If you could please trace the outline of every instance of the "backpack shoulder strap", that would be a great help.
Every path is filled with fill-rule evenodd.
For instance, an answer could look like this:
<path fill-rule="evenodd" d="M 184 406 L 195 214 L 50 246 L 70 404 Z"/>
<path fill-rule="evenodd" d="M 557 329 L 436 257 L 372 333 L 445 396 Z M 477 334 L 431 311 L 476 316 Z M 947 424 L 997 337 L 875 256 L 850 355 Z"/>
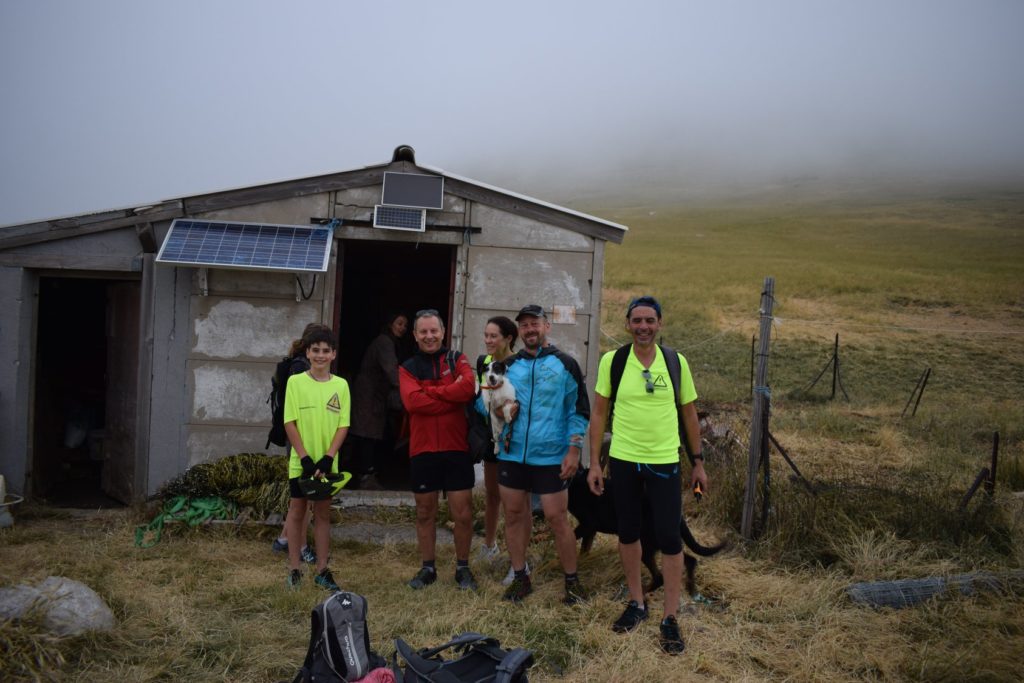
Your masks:
<path fill-rule="evenodd" d="M 681 447 L 685 452 L 692 463 L 693 461 L 691 450 L 687 436 L 684 419 L 682 412 L 682 408 L 679 404 L 681 385 L 681 365 L 679 359 L 678 353 L 672 348 L 659 345 L 663 355 L 671 380 L 673 386 L 678 423 L 678 428 Z"/>
<path fill-rule="evenodd" d="M 627 344 L 617 349 L 612 359 L 610 378 L 611 382 L 611 392 L 609 398 L 609 403 L 613 405 L 617 395 L 617 391 L 625 368 L 632 345 Z"/>
<path fill-rule="evenodd" d="M 609 406 L 606 424 L 606 431 L 613 432 L 613 425 L 614 409 L 618 388 L 622 378 L 632 345 L 633 344 L 626 344 L 615 351 L 612 359 L 610 371 L 610 379 L 611 385 L 608 400 Z"/>
<path fill-rule="evenodd" d="M 675 350 L 669 347 L 659 345 L 663 355 L 670 377 L 673 387 L 676 404 L 678 405 L 680 395 L 681 373 L 681 366 L 678 354 Z"/>
<path fill-rule="evenodd" d="M 413 671 L 420 677 L 433 683 L 460 683 L 460 679 L 456 676 L 442 667 L 447 662 L 431 658 L 445 649 L 458 646 L 467 647 L 471 644 L 488 638 L 477 633 L 465 633 L 442 645 L 432 648 L 415 651 L 404 641 L 400 638 L 396 638 L 395 643 L 396 651 Z"/>
<path fill-rule="evenodd" d="M 486 363 L 486 354 L 482 354 L 477 357 L 476 362 L 476 374 L 478 378 L 483 375 L 484 367 Z"/>
<path fill-rule="evenodd" d="M 315 649 L 322 634 L 322 628 L 323 626 L 318 606 L 311 611 L 311 619 L 310 640 L 306 655 L 302 666 L 297 673 L 292 683 L 299 683 L 309 680 L 311 673 L 311 668 Z"/>
<path fill-rule="evenodd" d="M 497 666 L 496 673 L 494 680 L 495 683 L 511 683 L 520 674 L 533 664 L 533 653 L 523 648 L 514 648 L 508 652 L 502 660 Z"/>

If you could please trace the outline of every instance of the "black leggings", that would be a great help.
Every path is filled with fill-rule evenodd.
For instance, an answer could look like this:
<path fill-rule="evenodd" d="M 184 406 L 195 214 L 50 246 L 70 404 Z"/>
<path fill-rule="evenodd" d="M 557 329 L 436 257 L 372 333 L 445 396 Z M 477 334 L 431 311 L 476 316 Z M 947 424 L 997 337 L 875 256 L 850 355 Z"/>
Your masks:
<path fill-rule="evenodd" d="M 653 526 L 654 538 L 660 551 L 668 556 L 682 552 L 680 525 L 682 500 L 679 463 L 643 464 L 621 460 L 611 457 L 609 469 L 618 524 L 618 536 L 621 544 L 631 544 L 641 539 L 643 524 L 647 523 Z"/>

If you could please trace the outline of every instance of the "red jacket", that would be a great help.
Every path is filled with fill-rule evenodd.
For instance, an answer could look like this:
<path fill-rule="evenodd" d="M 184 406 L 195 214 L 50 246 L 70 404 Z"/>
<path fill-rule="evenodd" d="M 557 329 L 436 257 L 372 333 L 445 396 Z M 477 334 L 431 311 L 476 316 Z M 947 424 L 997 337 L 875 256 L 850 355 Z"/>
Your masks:
<path fill-rule="evenodd" d="M 456 352 L 454 373 L 448 364 L 448 351 L 442 348 L 438 353 L 429 355 L 419 351 L 399 367 L 399 379 L 402 402 L 409 414 L 410 439 L 409 452 L 411 457 L 425 452 L 468 451 L 467 434 L 468 427 L 465 406 L 475 397 L 475 386 L 472 368 L 463 354 Z"/>

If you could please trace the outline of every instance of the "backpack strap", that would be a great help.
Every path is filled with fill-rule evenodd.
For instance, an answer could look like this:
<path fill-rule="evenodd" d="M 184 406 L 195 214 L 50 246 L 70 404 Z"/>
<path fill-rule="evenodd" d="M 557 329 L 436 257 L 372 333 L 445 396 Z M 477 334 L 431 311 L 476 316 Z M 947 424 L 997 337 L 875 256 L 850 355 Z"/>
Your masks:
<path fill-rule="evenodd" d="M 415 651 L 404 641 L 400 638 L 396 638 L 395 643 L 396 651 L 417 676 L 433 683 L 460 683 L 458 677 L 440 667 L 446 662 L 428 658 L 434 656 L 440 651 L 450 646 L 457 641 L 452 641 L 436 648 Z"/>
<path fill-rule="evenodd" d="M 510 683 L 515 680 L 517 676 L 523 673 L 527 668 L 533 664 L 533 653 L 523 648 L 514 648 L 508 652 L 502 660 L 497 665 L 494 683 Z"/>
<path fill-rule="evenodd" d="M 482 354 L 477 357 L 476 362 L 476 375 L 478 379 L 482 377 L 484 369 L 486 362 L 486 354 Z"/>
<path fill-rule="evenodd" d="M 613 356 L 610 371 L 610 378 L 611 384 L 610 395 L 608 399 L 609 405 L 608 415 L 606 425 L 609 432 L 613 432 L 613 425 L 614 409 L 618 388 L 625 370 L 632 344 L 627 344 L 616 350 Z"/>
<path fill-rule="evenodd" d="M 674 349 L 659 345 L 665 360 L 673 386 L 678 422 L 678 426 L 681 450 L 685 452 L 692 466 L 695 462 L 687 437 L 685 422 L 682 412 L 682 408 L 679 404 L 681 387 L 681 366 L 678 354 Z"/>
<path fill-rule="evenodd" d="M 310 680 L 312 662 L 316 646 L 321 636 L 322 625 L 319 611 L 319 607 L 312 609 L 311 617 L 310 641 L 303 664 L 297 673 L 292 683 L 300 683 Z"/>

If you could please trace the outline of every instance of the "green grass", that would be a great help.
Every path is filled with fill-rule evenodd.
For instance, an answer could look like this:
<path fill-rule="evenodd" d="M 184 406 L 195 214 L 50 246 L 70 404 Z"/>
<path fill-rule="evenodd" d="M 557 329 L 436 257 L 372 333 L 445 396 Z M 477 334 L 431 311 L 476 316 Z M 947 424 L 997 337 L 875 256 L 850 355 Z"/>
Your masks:
<path fill-rule="evenodd" d="M 460 630 L 479 630 L 536 652 L 535 681 L 826 680 L 1019 681 L 1024 647 L 1024 596 L 1012 593 L 941 599 L 904 611 L 853 606 L 843 591 L 849 583 L 1024 567 L 1024 501 L 1010 494 L 1024 484 L 1024 192 L 971 190 L 778 197 L 752 195 L 725 203 L 618 200 L 575 207 L 631 226 L 624 245 L 607 248 L 602 330 L 624 341 L 623 312 L 629 297 L 645 292 L 660 297 L 665 307 L 664 341 L 684 352 L 695 375 L 700 407 L 725 434 L 705 444 L 712 487 L 701 504 L 687 499 L 687 517 L 699 540 L 732 540 L 734 549 L 700 564 L 698 589 L 722 599 L 719 610 L 686 604 L 680 620 L 688 651 L 672 661 L 657 652 L 654 620 L 626 637 L 608 628 L 623 607 L 618 594 L 622 579 L 615 540 L 603 535 L 580 563 L 581 574 L 598 595 L 590 604 L 572 610 L 558 604 L 561 576 L 548 531 L 540 524 L 530 551 L 537 592 L 520 608 L 500 602 L 502 566 L 477 569 L 481 593 L 464 595 L 450 585 L 452 549 L 439 545 L 439 582 L 414 596 L 404 584 L 419 565 L 412 544 L 335 542 L 332 563 L 337 580 L 368 597 L 372 645 L 388 655 L 397 636 L 417 646 L 438 644 Z M 268 548 L 276 529 L 173 529 L 151 550 L 132 547 L 134 525 L 143 521 L 141 512 L 82 518 L 27 505 L 12 528 L 0 530 L 0 586 L 61 574 L 89 584 L 110 604 L 119 622 L 112 633 L 61 639 L 47 635 L 38 618 L 0 623 L 0 679 L 62 681 L 269 681 L 291 679 L 306 650 L 310 610 L 323 595 L 307 583 L 299 592 L 283 589 L 284 565 Z M 750 352 L 763 278 L 774 276 L 776 301 L 769 374 L 773 400 L 771 429 L 816 489 L 808 494 L 773 450 L 770 512 L 754 543 L 738 539 L 750 429 Z M 979 492 L 962 513 L 957 505 L 979 469 L 988 465 L 995 431 L 1001 435 L 996 495 Z M 851 400 L 830 400 L 831 374 L 804 391 L 829 360 L 839 333 L 842 380 Z M 926 367 L 933 369 L 916 415 L 900 418 L 909 395 Z M 410 527 L 409 512 L 377 511 L 375 522 Z"/>

